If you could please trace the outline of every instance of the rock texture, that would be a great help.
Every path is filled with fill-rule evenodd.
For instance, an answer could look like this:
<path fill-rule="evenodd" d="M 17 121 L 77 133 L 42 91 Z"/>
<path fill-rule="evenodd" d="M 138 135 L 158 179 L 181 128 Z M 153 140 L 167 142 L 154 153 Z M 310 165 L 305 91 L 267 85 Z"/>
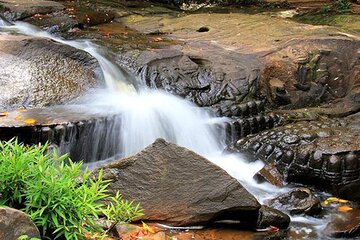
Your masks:
<path fill-rule="evenodd" d="M 17 240 L 21 235 L 26 235 L 30 238 L 40 238 L 40 234 L 38 229 L 26 214 L 18 210 L 10 208 L 0 208 L 0 239 L 7 240 Z"/>
<path fill-rule="evenodd" d="M 359 110 L 358 103 L 359 88 L 358 84 L 360 80 L 360 41 L 356 39 L 344 37 L 334 37 L 330 38 L 325 38 L 297 40 L 292 40 L 280 50 L 266 57 L 269 62 L 263 72 L 261 88 L 266 95 L 269 102 L 278 107 L 284 106 L 287 108 L 298 108 L 316 106 L 321 106 L 326 107 L 326 104 L 333 102 L 329 107 L 328 111 L 338 115 L 347 114 Z"/>
<path fill-rule="evenodd" d="M 265 229 L 271 226 L 273 226 L 282 229 L 286 229 L 289 227 L 290 221 L 290 217 L 284 213 L 280 211 L 270 207 L 264 205 L 260 208 L 259 215 L 259 216 L 257 224 L 257 228 L 260 229 Z"/>
<path fill-rule="evenodd" d="M 162 139 L 159 139 L 139 153 L 131 157 L 116 161 L 104 167 L 104 178 L 112 180 L 109 187 L 113 191 L 120 191 L 125 199 L 130 199 L 141 203 L 145 215 L 142 219 L 164 222 L 173 225 L 190 225 L 205 224 L 212 221 L 228 219 L 233 220 L 240 220 L 242 224 L 255 227 L 260 205 L 254 197 L 245 190 L 237 180 L 231 177 L 223 170 L 206 159 L 185 148 L 177 146 Z"/>
<path fill-rule="evenodd" d="M 107 113 L 102 113 L 98 111 L 89 111 L 88 107 L 72 106 L 52 106 L 54 107 L 25 109 L 8 112 L 4 115 L 0 116 L 0 140 L 9 140 L 17 136 L 19 141 L 29 144 L 49 143 L 51 148 L 56 148 L 60 154 L 68 153 L 72 160 L 89 162 L 111 158 L 117 154 L 121 153 L 121 142 L 119 132 L 121 128 L 121 114 Z M 30 119 L 34 121 L 30 124 L 25 121 Z"/>
<path fill-rule="evenodd" d="M 294 188 L 290 192 L 282 194 L 271 200 L 267 203 L 272 207 L 278 209 L 284 210 L 290 212 L 291 215 L 299 214 L 316 215 L 320 213 L 322 209 L 320 201 L 312 192 L 312 191 L 306 188 Z"/>
<path fill-rule="evenodd" d="M 24 0 L 2 0 L 0 3 L 0 13 L 2 12 L 7 19 L 11 21 L 21 20 L 25 18 L 29 17 L 35 14 L 45 14 L 61 10 L 65 8 L 61 3 L 55 1 L 39 0 L 30 0 L 32 1 Z"/>
<path fill-rule="evenodd" d="M 304 183 L 323 188 L 345 199 L 359 200 L 360 196 L 354 190 L 358 188 L 360 181 L 359 147 L 358 143 L 360 134 L 359 129 L 359 113 L 346 118 L 315 121 L 300 121 L 295 123 L 289 124 L 245 138 L 237 142 L 235 147 L 238 151 L 253 154 L 259 159 L 263 160 L 266 164 L 275 166 L 278 172 L 281 173 L 285 181 Z M 272 178 L 278 178 L 276 171 Z"/>
<path fill-rule="evenodd" d="M 15 36 L 0 36 L 0 110 L 12 109 L 20 107 L 53 105 L 54 104 L 64 103 L 77 97 L 82 93 L 96 84 L 95 70 L 97 66 L 97 61 L 85 52 L 63 44 L 58 43 L 48 39 L 17 35 Z"/>
<path fill-rule="evenodd" d="M 355 238 L 360 236 L 360 210 L 358 209 L 354 209 L 350 211 L 334 217 L 330 223 L 328 224 L 324 230 L 325 235 L 335 238 Z"/>

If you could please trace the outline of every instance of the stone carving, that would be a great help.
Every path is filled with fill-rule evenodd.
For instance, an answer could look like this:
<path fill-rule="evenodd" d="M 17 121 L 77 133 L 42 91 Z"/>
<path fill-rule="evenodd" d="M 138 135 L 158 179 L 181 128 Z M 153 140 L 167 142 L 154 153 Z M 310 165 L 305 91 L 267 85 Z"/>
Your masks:
<path fill-rule="evenodd" d="M 286 181 L 310 184 L 327 190 L 347 199 L 360 200 L 360 195 L 355 191 L 360 185 L 360 166 L 359 162 L 360 150 L 358 143 L 360 140 L 359 124 L 358 115 L 352 118 L 336 119 L 321 121 L 299 122 L 275 128 L 271 130 L 265 131 L 257 135 L 253 135 L 238 141 L 235 147 L 239 152 L 247 152 L 251 154 L 255 154 L 257 158 L 262 160 L 267 164 L 274 164 L 280 173 L 282 173 Z"/>
<path fill-rule="evenodd" d="M 334 93 L 329 85 L 330 77 L 330 73 L 328 70 L 328 63 L 322 60 L 322 56 L 331 54 L 329 50 L 324 50 L 318 53 L 308 53 L 308 56 L 298 61 L 298 67 L 295 73 L 295 77 L 297 81 L 294 85 L 297 89 L 308 93 L 306 95 L 312 98 L 313 103 L 319 103 L 327 97 L 332 97 L 337 98 L 342 96 L 338 96 Z"/>
<path fill-rule="evenodd" d="M 356 105 L 352 102 L 358 102 L 358 91 L 359 74 L 357 74 L 360 64 L 360 59 L 358 53 L 360 46 L 360 42 L 347 39 L 323 39 L 317 40 L 301 41 L 291 45 L 267 57 L 268 63 L 262 72 L 261 91 L 267 98 L 269 103 L 275 108 L 280 107 L 283 109 L 293 109 L 306 107 L 321 106 L 327 104 L 335 104 L 340 103 L 357 111 Z"/>
<path fill-rule="evenodd" d="M 259 82 L 260 70 L 256 68 L 250 70 L 242 67 L 227 73 L 226 69 L 218 67 L 214 67 L 204 60 L 191 58 L 183 55 L 177 57 L 152 61 L 142 68 L 142 76 L 143 80 L 149 87 L 163 89 L 166 91 L 188 99 L 200 106 L 213 106 L 222 102 L 229 106 L 244 101 L 247 96 L 253 96 L 257 94 Z"/>

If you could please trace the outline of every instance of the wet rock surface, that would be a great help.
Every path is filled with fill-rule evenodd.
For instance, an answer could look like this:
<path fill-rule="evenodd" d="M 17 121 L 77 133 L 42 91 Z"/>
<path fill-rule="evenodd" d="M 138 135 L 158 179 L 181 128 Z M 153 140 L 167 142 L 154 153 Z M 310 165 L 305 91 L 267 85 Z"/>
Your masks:
<path fill-rule="evenodd" d="M 18 240 L 21 235 L 26 235 L 30 238 L 40 238 L 40 234 L 39 231 L 28 215 L 25 214 L 25 213 L 15 209 L 9 208 L 0 207 L 0 239 L 13 240 Z"/>
<path fill-rule="evenodd" d="M 28 1 L 26 0 L 2 0 L 0 3 L 0 11 L 8 20 L 12 21 L 21 20 L 36 14 L 45 14 L 50 13 L 61 10 L 65 8 L 61 3 L 55 1 L 37 0 Z"/>
<path fill-rule="evenodd" d="M 78 97 L 87 90 L 96 85 L 96 76 L 95 71 L 98 66 L 96 60 L 87 53 L 69 46 L 58 43 L 48 39 L 17 35 L 13 36 L 0 35 L 0 108 L 2 111 L 22 107 L 35 107 L 65 103 L 73 99 Z"/>
<path fill-rule="evenodd" d="M 218 220 L 239 220 L 243 225 L 255 227 L 260 205 L 254 197 L 245 190 L 237 180 L 231 177 L 223 170 L 204 158 L 191 151 L 167 142 L 159 138 L 157 141 L 134 156 L 113 162 L 103 168 L 105 179 L 112 180 L 109 188 L 113 191 L 120 191 L 125 199 L 132 199 L 136 202 L 141 202 L 145 215 L 142 219 L 164 222 L 173 225 L 190 225 L 205 224 Z"/>
<path fill-rule="evenodd" d="M 357 97 L 358 93 L 357 85 L 360 80 L 360 54 L 359 56 L 360 42 L 356 39 L 341 37 L 298 40 L 292 40 L 287 46 L 266 58 L 271 61 L 264 70 L 261 89 L 265 92 L 270 103 L 277 107 L 290 108 L 299 108 L 315 106 L 322 106 L 328 109 L 329 114 L 338 115 L 348 115 L 358 111 Z"/>
<path fill-rule="evenodd" d="M 320 200 L 316 197 L 312 191 L 306 188 L 296 188 L 287 193 L 280 195 L 273 199 L 267 202 L 273 208 L 284 210 L 288 212 L 293 215 L 300 214 L 313 215 L 317 215 L 321 213 L 322 208 L 320 202 Z"/>
<path fill-rule="evenodd" d="M 331 223 L 329 223 L 326 227 L 324 231 L 325 234 L 330 237 L 341 238 L 355 238 L 360 236 L 360 211 L 359 209 L 355 209 L 353 210 L 348 212 L 344 214 L 337 216 L 335 216 Z"/>
<path fill-rule="evenodd" d="M 167 89 L 180 95 L 184 95 L 201 105 L 212 105 L 217 102 L 228 100 L 239 103 L 251 96 L 255 98 L 259 96 L 259 86 L 264 97 L 277 106 L 297 107 L 316 106 L 348 95 L 352 91 L 356 92 L 356 83 L 359 79 L 359 59 L 358 52 L 360 45 L 359 40 L 344 33 L 338 33 L 335 29 L 324 27 L 314 27 L 282 21 L 263 15 L 235 14 L 191 14 L 174 17 L 129 16 L 124 18 L 125 23 L 141 32 L 160 31 L 166 33 L 171 31 L 171 38 L 180 39 L 184 42 L 182 46 L 177 47 L 185 57 L 158 56 L 155 61 L 145 63 L 148 67 L 146 77 L 148 84 Z M 205 24 L 210 30 L 205 33 L 196 31 Z M 203 79 L 207 74 L 209 88 L 201 89 L 206 86 Z M 232 60 L 237 62 L 237 68 L 231 65 Z M 169 62 L 165 68 L 161 62 Z M 257 25 L 256 31 L 250 26 Z"/>
<path fill-rule="evenodd" d="M 262 206 L 259 211 L 259 217 L 257 223 L 257 228 L 260 229 L 265 229 L 271 227 L 271 226 L 276 227 L 280 229 L 286 229 L 289 227 L 290 221 L 290 217 L 284 213 L 280 211 L 265 205 L 262 205 Z"/>
<path fill-rule="evenodd" d="M 358 114 L 342 119 L 335 119 L 320 121 L 299 122 L 283 126 L 269 131 L 265 131 L 257 135 L 238 141 L 236 148 L 241 151 L 251 152 L 266 163 L 275 165 L 277 169 L 284 177 L 285 181 L 299 182 L 326 189 L 346 199 L 359 199 L 358 195 L 352 190 L 356 189 L 359 183 L 358 144 L 359 139 Z"/>
<path fill-rule="evenodd" d="M 90 162 L 98 160 L 110 158 L 121 152 L 120 130 L 121 128 L 121 114 L 90 110 L 83 106 L 59 106 L 55 107 L 43 108 L 35 109 L 21 109 L 11 112 L 2 113 L 0 117 L 0 140 L 9 140 L 16 137 L 21 141 L 27 144 L 49 143 L 50 147 L 58 150 L 59 154 L 63 154 L 68 153 L 72 160 Z"/>
<path fill-rule="evenodd" d="M 284 178 L 282 174 L 277 170 L 276 165 L 272 163 L 273 164 L 266 164 L 254 177 L 259 183 L 266 182 L 271 183 L 271 184 L 279 187 L 283 187 L 285 185 L 284 182 Z"/>

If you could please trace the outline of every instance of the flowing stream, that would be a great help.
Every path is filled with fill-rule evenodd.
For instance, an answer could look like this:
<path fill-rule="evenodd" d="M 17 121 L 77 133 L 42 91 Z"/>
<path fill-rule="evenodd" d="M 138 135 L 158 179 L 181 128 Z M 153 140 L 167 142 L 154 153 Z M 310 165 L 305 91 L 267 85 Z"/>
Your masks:
<path fill-rule="evenodd" d="M 258 161 L 250 163 L 237 154 L 228 154 L 222 153 L 226 146 L 224 133 L 217 129 L 213 123 L 228 120 L 213 117 L 205 110 L 196 106 L 190 102 L 159 90 L 149 89 L 133 79 L 128 79 L 120 67 L 107 58 L 100 47 L 88 41 L 68 41 L 54 37 L 47 33 L 31 25 L 21 22 L 10 25 L 0 18 L 0 25 L 6 32 L 13 32 L 40 37 L 45 37 L 64 44 L 86 51 L 98 60 L 108 89 L 100 89 L 83 97 L 82 104 L 88 105 L 90 109 L 109 109 L 122 114 L 121 128 L 119 132 L 122 145 L 120 155 L 127 156 L 134 154 L 153 142 L 160 137 L 196 152 L 205 157 L 225 170 L 232 176 L 240 181 L 245 188 L 255 196 L 261 203 L 266 199 L 286 190 L 277 188 L 267 183 L 259 184 L 253 179 L 254 174 L 263 167 L 263 163 Z M 324 219 L 297 217 L 294 221 L 302 222 L 306 221 L 316 229 L 321 229 L 325 223 Z"/>
<path fill-rule="evenodd" d="M 10 26 L 12 24 L 8 22 L 5 18 L 0 15 L 0 27 L 6 26 Z"/>

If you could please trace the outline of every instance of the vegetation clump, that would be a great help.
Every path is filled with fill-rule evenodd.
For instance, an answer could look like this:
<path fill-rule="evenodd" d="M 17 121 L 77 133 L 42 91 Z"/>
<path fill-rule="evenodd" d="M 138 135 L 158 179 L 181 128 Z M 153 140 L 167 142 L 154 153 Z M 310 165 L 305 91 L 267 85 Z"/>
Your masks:
<path fill-rule="evenodd" d="M 263 0 L 154 0 L 152 1 L 160 2 L 177 6 L 180 6 L 184 4 L 209 4 L 228 5 L 256 5 L 263 2 Z"/>
<path fill-rule="evenodd" d="M 94 221 L 104 214 L 109 220 L 120 222 L 130 221 L 142 215 L 140 207 L 122 198 L 119 192 L 112 198 L 107 191 L 109 181 L 103 179 L 101 170 L 98 176 L 94 176 L 89 170 L 82 170 L 82 162 L 76 163 L 71 161 L 66 155 L 60 157 L 55 153 L 47 153 L 47 145 L 41 146 L 26 146 L 14 139 L 8 142 L 0 142 L 0 204 L 20 209 L 29 214 L 44 236 L 54 239 L 85 239 L 85 236 L 100 235 L 105 235 L 103 230 Z M 105 204 L 106 200 L 110 204 Z"/>

